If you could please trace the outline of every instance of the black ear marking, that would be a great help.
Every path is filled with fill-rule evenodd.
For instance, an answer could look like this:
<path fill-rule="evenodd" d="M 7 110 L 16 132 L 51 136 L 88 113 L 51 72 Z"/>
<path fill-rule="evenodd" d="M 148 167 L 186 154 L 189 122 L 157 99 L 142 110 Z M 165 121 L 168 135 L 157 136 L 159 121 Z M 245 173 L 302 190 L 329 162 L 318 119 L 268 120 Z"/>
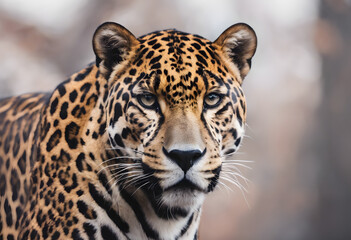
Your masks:
<path fill-rule="evenodd" d="M 96 30 L 93 37 L 93 49 L 96 56 L 96 65 L 99 66 L 103 64 L 108 71 L 112 71 L 112 68 L 116 65 L 127 59 L 133 49 L 138 43 L 138 41 L 133 34 L 129 32 L 126 28 L 116 23 L 110 22 L 106 22 L 99 26 Z"/>
<path fill-rule="evenodd" d="M 250 69 L 251 65 L 251 60 L 256 51 L 257 43 L 257 38 L 255 33 L 253 29 L 248 25 L 244 23 L 239 23 L 233 25 L 223 32 L 217 39 L 214 43 L 219 46 L 227 58 L 236 65 L 239 70 L 242 79 L 244 79 Z"/>

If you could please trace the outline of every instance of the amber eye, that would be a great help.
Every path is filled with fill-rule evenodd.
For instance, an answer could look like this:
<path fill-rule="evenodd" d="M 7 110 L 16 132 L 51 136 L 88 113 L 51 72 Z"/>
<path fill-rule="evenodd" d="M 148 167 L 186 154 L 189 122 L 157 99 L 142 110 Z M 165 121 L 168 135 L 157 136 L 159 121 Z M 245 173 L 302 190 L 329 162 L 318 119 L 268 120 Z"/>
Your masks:
<path fill-rule="evenodd" d="M 152 94 L 146 93 L 148 94 L 141 94 L 137 96 L 138 101 L 143 107 L 148 108 L 155 108 L 157 105 L 156 96 Z"/>
<path fill-rule="evenodd" d="M 217 107 L 220 103 L 222 99 L 222 96 L 218 94 L 214 93 L 211 93 L 206 96 L 205 95 L 204 102 L 204 106 L 207 108 L 212 108 Z"/>

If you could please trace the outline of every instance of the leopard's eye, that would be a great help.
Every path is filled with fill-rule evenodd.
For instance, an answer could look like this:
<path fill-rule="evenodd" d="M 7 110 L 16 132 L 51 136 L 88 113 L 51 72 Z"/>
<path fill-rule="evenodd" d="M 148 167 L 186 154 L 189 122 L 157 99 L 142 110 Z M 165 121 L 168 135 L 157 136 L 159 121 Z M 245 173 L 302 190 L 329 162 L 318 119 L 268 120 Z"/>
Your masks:
<path fill-rule="evenodd" d="M 147 93 L 148 94 L 141 94 L 137 96 L 138 101 L 143 107 L 148 108 L 155 108 L 157 104 L 156 97 L 155 95 Z"/>
<path fill-rule="evenodd" d="M 204 102 L 204 106 L 207 108 L 213 108 L 218 106 L 222 100 L 222 96 L 218 94 L 214 93 L 211 93 L 206 96 L 205 95 Z"/>

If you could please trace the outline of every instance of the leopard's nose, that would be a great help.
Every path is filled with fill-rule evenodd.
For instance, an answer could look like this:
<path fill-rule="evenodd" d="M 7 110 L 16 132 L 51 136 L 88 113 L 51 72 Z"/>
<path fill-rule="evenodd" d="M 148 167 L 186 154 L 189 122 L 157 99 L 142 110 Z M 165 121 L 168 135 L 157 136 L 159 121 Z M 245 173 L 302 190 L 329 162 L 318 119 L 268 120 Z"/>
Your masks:
<path fill-rule="evenodd" d="M 199 149 L 189 150 L 185 151 L 176 149 L 172 150 L 169 152 L 163 147 L 162 149 L 164 154 L 172 161 L 178 165 L 185 173 L 199 160 L 204 156 L 206 152 L 206 147 L 203 151 L 197 150 Z"/>

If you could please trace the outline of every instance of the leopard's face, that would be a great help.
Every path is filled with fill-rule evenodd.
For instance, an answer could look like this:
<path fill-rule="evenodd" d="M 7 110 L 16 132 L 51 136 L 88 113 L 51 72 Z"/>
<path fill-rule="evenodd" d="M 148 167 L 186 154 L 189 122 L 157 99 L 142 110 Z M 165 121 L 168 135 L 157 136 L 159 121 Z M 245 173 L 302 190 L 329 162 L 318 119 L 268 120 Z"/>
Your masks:
<path fill-rule="evenodd" d="M 123 187 L 141 188 L 156 204 L 174 208 L 198 208 L 203 201 L 205 194 L 212 191 L 217 184 L 224 156 L 237 151 L 243 135 L 246 112 L 245 98 L 241 87 L 242 79 L 247 74 L 256 44 L 256 39 L 252 29 L 244 25 L 233 26 L 236 31 L 226 31 L 213 43 L 200 37 L 172 30 L 157 32 L 135 39 L 126 29 L 115 26 L 101 26 L 95 35 L 100 38 L 96 40 L 94 48 L 109 78 L 109 91 L 105 107 L 107 114 L 107 130 L 111 147 L 115 149 L 118 156 L 113 160 L 105 163 L 111 165 L 110 170 L 116 177 L 116 181 Z M 108 52 L 115 54 L 119 59 L 112 61 L 106 56 Z M 113 52 L 113 47 L 118 48 Z M 103 49 L 103 43 L 107 48 Z"/>

